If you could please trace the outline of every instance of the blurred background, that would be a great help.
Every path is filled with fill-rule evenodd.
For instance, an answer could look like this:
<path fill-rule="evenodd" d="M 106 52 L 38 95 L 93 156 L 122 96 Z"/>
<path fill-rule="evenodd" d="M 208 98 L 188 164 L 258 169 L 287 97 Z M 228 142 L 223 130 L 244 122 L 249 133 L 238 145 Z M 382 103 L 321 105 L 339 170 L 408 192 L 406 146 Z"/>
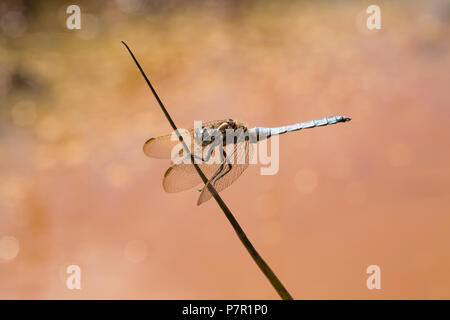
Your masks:
<path fill-rule="evenodd" d="M 449 129 L 450 5 L 448 1 L 171 1 L 167 0 L 63 1 L 2 0 L 0 4 L 0 299 L 56 299 L 275 299 L 279 297 L 247 253 L 214 200 L 197 208 L 197 190 L 167 195 L 161 181 L 170 160 L 149 159 L 141 152 L 146 139 L 172 131 L 121 41 L 126 41 L 140 61 L 179 127 L 191 127 L 194 120 L 239 119 L 253 126 L 276 126 L 341 114 L 354 119 L 349 123 L 280 136 L 280 171 L 274 176 L 260 176 L 258 165 L 249 168 L 235 184 L 221 194 L 257 249 L 296 299 L 450 299 L 450 210 Z M 66 29 L 66 8 L 73 3 L 81 7 L 81 30 Z M 366 289 L 366 268 L 373 264 L 381 267 L 381 290 Z M 366 8 L 373 3 L 381 7 L 381 30 L 368 30 Z M 82 290 L 67 290 L 68 265 L 80 265 Z"/>

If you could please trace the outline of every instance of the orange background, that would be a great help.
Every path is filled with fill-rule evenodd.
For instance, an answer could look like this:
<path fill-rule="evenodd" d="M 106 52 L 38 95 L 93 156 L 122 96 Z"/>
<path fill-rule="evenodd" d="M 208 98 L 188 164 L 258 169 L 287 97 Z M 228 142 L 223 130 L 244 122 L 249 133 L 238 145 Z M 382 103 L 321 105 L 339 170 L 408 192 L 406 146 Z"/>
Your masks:
<path fill-rule="evenodd" d="M 142 153 L 142 145 L 148 138 L 170 132 L 170 127 L 120 40 L 124 40 L 132 48 L 179 127 L 192 126 L 194 120 L 233 118 L 258 126 L 277 126 L 339 114 L 351 117 L 352 122 L 280 136 L 280 171 L 274 176 L 260 176 L 258 166 L 251 167 L 222 196 L 262 256 L 296 299 L 408 299 L 450 299 L 449 131 L 450 5 L 445 1 L 380 1 L 382 30 L 369 31 L 366 27 L 368 1 L 321 2 L 271 1 L 114 1 L 78 1 L 82 16 L 82 30 L 68 30 L 65 26 L 67 2 L 1 1 L 0 10 L 0 298 L 63 299 L 96 298 L 177 299 L 275 299 L 279 298 L 239 241 L 214 199 L 197 208 L 198 193 L 195 189 L 177 194 L 164 193 L 161 179 L 170 161 L 149 159 Z M 73 264 L 81 266 L 82 290 L 66 289 L 66 267 Z M 373 263 L 381 268 L 381 290 L 366 289 L 366 268 Z"/>

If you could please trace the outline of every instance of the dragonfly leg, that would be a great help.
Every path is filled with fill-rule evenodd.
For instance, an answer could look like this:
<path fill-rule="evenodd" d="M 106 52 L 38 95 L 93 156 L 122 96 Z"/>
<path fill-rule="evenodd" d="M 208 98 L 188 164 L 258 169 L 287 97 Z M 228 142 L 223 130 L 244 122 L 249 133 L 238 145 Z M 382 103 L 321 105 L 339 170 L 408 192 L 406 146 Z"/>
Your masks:
<path fill-rule="evenodd" d="M 210 180 L 212 182 L 213 179 L 223 170 L 224 166 L 224 159 L 226 159 L 226 154 L 224 150 L 222 149 L 223 152 L 221 156 L 221 165 L 218 170 Z M 199 158 L 204 162 L 208 162 L 211 157 L 212 153 L 217 145 L 217 143 L 216 143 L 212 145 L 205 158 L 196 157 Z M 200 192 L 204 189 L 202 188 L 198 190 Z"/>
<path fill-rule="evenodd" d="M 208 162 L 211 157 L 215 147 L 220 144 L 220 141 L 216 141 L 218 142 L 213 142 L 209 147 L 209 149 L 207 154 L 204 158 L 203 155 L 203 153 L 201 157 L 199 156 L 193 155 L 195 159 L 198 159 L 204 162 Z"/>
<path fill-rule="evenodd" d="M 214 184 L 222 178 L 232 170 L 232 164 L 228 162 L 227 163 L 227 169 L 219 176 L 215 178 Z M 224 152 L 225 158 L 226 160 L 226 154 L 224 150 Z M 235 143 L 237 142 L 235 139 Z"/>
<path fill-rule="evenodd" d="M 222 178 L 231 171 L 232 167 L 232 165 L 231 164 L 227 162 L 227 167 L 223 173 L 219 176 L 219 174 L 223 171 L 225 163 L 227 158 L 225 150 L 224 149 L 222 154 L 223 156 L 222 160 L 222 164 L 220 168 L 216 173 L 210 180 L 211 180 L 211 183 L 215 184 L 216 182 Z"/>
<path fill-rule="evenodd" d="M 224 162 L 222 162 L 221 166 L 219 168 L 216 172 L 210 180 L 209 178 L 210 183 L 215 183 L 214 180 L 221 172 L 224 168 Z M 198 190 L 200 192 L 204 189 L 202 188 Z"/>
<path fill-rule="evenodd" d="M 209 179 L 210 183 L 215 183 L 214 179 L 222 172 L 225 166 L 226 154 L 225 149 L 224 151 L 222 147 L 221 162 L 221 164 L 219 168 L 211 178 Z M 199 190 L 200 192 L 204 189 L 203 188 Z M 229 163 L 230 169 L 231 171 L 231 167 Z M 229 171 L 228 169 L 227 173 Z"/>
<path fill-rule="evenodd" d="M 222 178 L 231 171 L 232 167 L 233 166 L 229 163 L 227 163 L 227 169 L 219 176 L 215 179 L 214 184 L 219 180 Z"/>
<path fill-rule="evenodd" d="M 214 150 L 215 145 L 212 145 L 207 154 L 205 157 L 196 155 L 197 154 L 192 153 L 192 157 L 193 156 L 195 160 L 199 160 L 203 162 L 208 162 L 211 157 Z"/>

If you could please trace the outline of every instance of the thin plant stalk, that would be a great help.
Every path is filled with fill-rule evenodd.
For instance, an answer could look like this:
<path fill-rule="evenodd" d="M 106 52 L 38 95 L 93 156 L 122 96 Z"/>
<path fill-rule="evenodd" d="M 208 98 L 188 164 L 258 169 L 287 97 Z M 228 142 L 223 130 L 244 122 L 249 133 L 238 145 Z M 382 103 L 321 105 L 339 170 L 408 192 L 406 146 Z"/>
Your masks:
<path fill-rule="evenodd" d="M 125 42 L 122 42 L 130 54 L 159 104 L 165 116 L 173 129 L 176 133 L 185 150 L 190 157 L 191 161 L 202 180 L 208 186 L 209 190 L 231 224 L 234 230 L 245 247 L 255 262 L 270 282 L 279 295 L 284 300 L 292 300 L 292 297 L 272 270 L 259 254 L 256 250 L 235 218 L 230 210 L 220 196 L 211 183 L 207 184 L 208 180 L 194 160 L 194 156 L 190 153 L 189 149 L 184 141 L 175 124 L 143 70 L 132 52 Z"/>

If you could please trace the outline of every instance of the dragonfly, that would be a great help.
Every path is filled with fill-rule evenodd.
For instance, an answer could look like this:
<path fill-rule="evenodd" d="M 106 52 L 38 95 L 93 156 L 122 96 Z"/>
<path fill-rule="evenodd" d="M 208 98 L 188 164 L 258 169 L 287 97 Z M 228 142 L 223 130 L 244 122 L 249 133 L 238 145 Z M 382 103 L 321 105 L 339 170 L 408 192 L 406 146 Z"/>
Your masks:
<path fill-rule="evenodd" d="M 327 117 L 295 124 L 270 128 L 257 126 L 249 129 L 246 123 L 230 119 L 202 122 L 202 125 L 180 132 L 188 150 L 181 149 L 177 152 L 173 152 L 180 142 L 174 133 L 152 138 L 146 141 L 143 147 L 144 153 L 151 158 L 172 159 L 171 165 L 164 174 L 163 187 L 166 192 L 173 193 L 184 191 L 204 184 L 191 162 L 190 154 L 194 155 L 194 160 L 208 179 L 201 189 L 197 204 L 200 205 L 212 198 L 212 194 L 208 187 L 210 183 L 217 192 L 221 192 L 235 182 L 248 167 L 252 161 L 254 145 L 260 141 L 268 139 L 273 136 L 295 131 L 346 122 L 352 120 L 348 117 L 339 115 Z M 178 156 L 177 161 L 173 159 L 174 154 Z"/>

